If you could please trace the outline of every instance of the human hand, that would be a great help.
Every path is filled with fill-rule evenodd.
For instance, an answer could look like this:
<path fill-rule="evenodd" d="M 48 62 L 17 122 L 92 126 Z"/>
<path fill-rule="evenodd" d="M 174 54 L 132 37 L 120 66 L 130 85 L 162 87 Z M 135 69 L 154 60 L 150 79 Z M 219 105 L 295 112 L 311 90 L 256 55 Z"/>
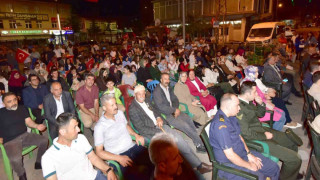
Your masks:
<path fill-rule="evenodd" d="M 181 111 L 178 109 L 177 108 L 174 114 L 175 118 L 176 118 L 180 115 Z"/>
<path fill-rule="evenodd" d="M 228 75 L 227 77 L 228 79 L 232 79 L 233 77 L 233 75 Z"/>
<path fill-rule="evenodd" d="M 257 95 L 255 98 L 255 102 L 261 105 L 263 102 L 261 97 Z"/>
<path fill-rule="evenodd" d="M 192 105 L 197 107 L 199 102 L 201 101 L 198 100 L 194 100 L 192 103 Z"/>
<path fill-rule="evenodd" d="M 40 109 L 43 109 L 43 104 L 41 104 L 37 107 Z"/>
<path fill-rule="evenodd" d="M 46 129 L 46 126 L 42 124 L 38 124 L 36 127 L 36 129 L 37 129 L 42 132 L 43 131 Z"/>
<path fill-rule="evenodd" d="M 249 163 L 249 167 L 247 169 L 251 170 L 252 171 L 258 171 L 258 168 L 256 164 L 252 162 L 247 162 Z"/>
<path fill-rule="evenodd" d="M 124 155 L 120 155 L 118 159 L 117 160 L 120 164 L 120 165 L 124 167 L 131 166 L 132 166 L 133 162 L 128 156 Z"/>
<path fill-rule="evenodd" d="M 3 144 L 3 138 L 0 138 L 0 144 Z"/>
<path fill-rule="evenodd" d="M 145 143 L 144 140 L 143 136 L 137 135 L 135 136 L 136 140 L 136 144 L 139 145 L 140 145 L 144 146 Z M 140 143 L 141 144 L 139 144 L 139 143 Z"/>
<path fill-rule="evenodd" d="M 267 139 L 272 139 L 273 138 L 273 134 L 269 132 L 266 132 L 264 133 Z"/>
<path fill-rule="evenodd" d="M 274 110 L 275 105 L 273 103 L 269 102 L 267 102 L 266 105 L 267 108 L 271 110 Z"/>
<path fill-rule="evenodd" d="M 106 175 L 108 180 L 117 180 L 117 176 L 115 174 L 113 170 L 109 171 Z"/>
<path fill-rule="evenodd" d="M 160 117 L 158 118 L 157 118 L 156 122 L 157 120 L 157 126 L 161 128 L 163 125 L 163 121 Z"/>
<path fill-rule="evenodd" d="M 257 167 L 259 169 L 261 169 L 263 165 L 262 162 L 263 161 L 259 158 L 251 154 L 248 154 L 248 157 L 247 155 L 249 162 L 253 162 Z"/>

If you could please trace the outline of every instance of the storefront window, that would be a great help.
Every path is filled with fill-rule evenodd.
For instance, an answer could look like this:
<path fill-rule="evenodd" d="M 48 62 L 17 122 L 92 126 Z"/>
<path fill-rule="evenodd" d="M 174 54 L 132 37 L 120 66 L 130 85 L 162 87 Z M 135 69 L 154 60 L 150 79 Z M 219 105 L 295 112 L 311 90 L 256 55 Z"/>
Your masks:
<path fill-rule="evenodd" d="M 0 19 L 0 29 L 3 29 L 4 28 L 3 23 L 2 19 L 1 21 Z"/>
<path fill-rule="evenodd" d="M 13 29 L 17 29 L 17 25 L 15 20 L 10 20 L 9 23 L 10 28 Z"/>
<path fill-rule="evenodd" d="M 41 29 L 42 27 L 42 22 L 41 21 L 37 21 L 37 28 Z"/>
<path fill-rule="evenodd" d="M 31 21 L 25 21 L 26 30 L 27 29 L 31 29 L 32 27 Z"/>
<path fill-rule="evenodd" d="M 52 21 L 52 28 L 57 28 L 57 22 L 56 21 Z"/>

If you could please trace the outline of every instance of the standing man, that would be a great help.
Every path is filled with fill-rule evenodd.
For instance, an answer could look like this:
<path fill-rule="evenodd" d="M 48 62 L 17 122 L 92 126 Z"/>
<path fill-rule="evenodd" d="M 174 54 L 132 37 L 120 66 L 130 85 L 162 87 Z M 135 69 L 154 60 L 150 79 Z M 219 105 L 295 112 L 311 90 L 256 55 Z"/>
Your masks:
<path fill-rule="evenodd" d="M 226 93 L 221 99 L 221 106 L 211 123 L 209 133 L 209 140 L 214 152 L 215 157 L 218 162 L 237 169 L 248 172 L 251 174 L 257 175 L 261 180 L 269 177 L 273 180 L 279 180 L 279 168 L 277 164 L 268 158 L 265 157 L 261 154 L 255 151 L 250 151 L 241 135 L 240 127 L 236 116 L 240 109 L 239 104 L 239 99 L 233 94 Z M 247 179 L 224 171 L 219 171 L 218 174 L 220 178 L 227 179 L 231 179 L 242 180 Z"/>
<path fill-rule="evenodd" d="M 50 93 L 49 92 L 46 86 L 38 83 L 40 83 L 40 79 L 37 75 L 33 74 L 30 74 L 28 78 L 28 79 L 30 86 L 26 87 L 22 92 L 23 100 L 24 104 L 26 107 L 31 109 L 32 113 L 36 118 L 36 123 L 40 124 L 44 123 L 43 122 L 44 117 L 41 114 L 43 107 L 43 100 L 46 95 Z"/>
<path fill-rule="evenodd" d="M 83 123 L 86 128 L 91 128 L 98 121 L 100 116 L 101 116 L 102 110 L 100 112 L 99 107 L 99 89 L 95 84 L 94 86 L 95 76 L 90 73 L 85 75 L 84 79 L 85 85 L 84 85 L 77 90 L 76 95 L 76 104 L 79 106 L 81 119 Z"/>
<path fill-rule="evenodd" d="M 241 110 L 239 112 L 237 116 L 241 129 L 241 135 L 247 140 L 258 140 L 264 142 L 268 144 L 270 150 L 270 154 L 278 158 L 283 162 L 280 174 L 280 179 L 290 180 L 294 180 L 302 178 L 302 176 L 299 172 L 300 166 L 302 161 L 297 152 L 298 150 L 298 143 L 289 138 L 287 134 L 267 127 L 263 127 L 260 122 L 258 118 L 264 116 L 266 111 L 265 105 L 256 90 L 256 82 L 245 81 L 241 86 L 241 91 L 239 97 Z M 256 105 L 252 104 L 255 100 Z M 302 142 L 300 138 L 301 144 Z"/>
<path fill-rule="evenodd" d="M 161 76 L 161 82 L 154 90 L 153 95 L 153 99 L 155 106 L 159 111 L 159 113 L 163 113 L 166 117 L 166 121 L 171 125 L 185 133 L 191 138 L 193 142 L 196 147 L 197 151 L 202 152 L 206 152 L 206 150 L 204 146 L 202 141 L 197 133 L 197 132 L 196 128 L 191 119 L 187 114 L 183 113 L 179 110 L 179 102 L 177 97 L 174 93 L 172 88 L 169 87 L 170 82 L 169 75 L 170 74 L 164 73 Z"/>
<path fill-rule="evenodd" d="M 57 82 L 53 82 L 50 89 L 51 93 L 47 95 L 44 99 L 43 105 L 44 107 L 44 115 L 48 122 L 49 127 L 50 135 L 52 139 L 56 138 L 58 135 L 58 131 L 56 127 L 56 120 L 59 115 L 65 112 L 72 113 L 70 114 L 74 114 L 76 113 L 73 100 L 71 95 L 70 93 L 66 91 L 62 91 L 61 83 Z"/>
<path fill-rule="evenodd" d="M 23 166 L 23 162 L 22 153 L 23 148 L 28 147 L 35 144 L 38 148 L 38 152 L 35 164 L 35 169 L 41 169 L 41 157 L 45 152 L 48 144 L 48 140 L 44 137 L 39 135 L 27 132 L 27 127 L 38 129 L 39 131 L 43 131 L 46 127 L 42 124 L 37 124 L 30 118 L 27 110 L 24 106 L 18 105 L 18 100 L 16 94 L 9 92 L 2 95 L 2 100 L 5 107 L 0 109 L 0 143 L 3 143 L 5 149 L 10 162 L 13 169 L 17 174 L 20 180 L 27 180 L 26 172 Z"/>
<path fill-rule="evenodd" d="M 53 140 L 53 145 L 47 150 L 43 156 L 41 163 L 43 167 L 43 177 L 48 180 L 66 179 L 67 180 L 77 180 L 81 179 L 86 180 L 117 180 L 117 178 L 113 171 L 113 169 L 109 166 L 96 155 L 88 141 L 84 135 L 78 134 L 80 130 L 78 126 L 78 122 L 76 116 L 70 113 L 63 113 L 57 117 L 57 124 L 59 133 L 59 137 Z M 95 166 L 98 170 L 94 169 L 93 166 Z"/>

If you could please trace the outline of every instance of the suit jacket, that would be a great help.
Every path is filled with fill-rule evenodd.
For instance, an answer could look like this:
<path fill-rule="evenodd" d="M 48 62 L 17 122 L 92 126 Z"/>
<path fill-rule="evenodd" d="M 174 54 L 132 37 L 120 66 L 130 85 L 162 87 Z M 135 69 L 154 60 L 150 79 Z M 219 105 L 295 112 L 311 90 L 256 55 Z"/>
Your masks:
<path fill-rule="evenodd" d="M 24 105 L 29 108 L 34 109 L 38 108 L 39 104 L 40 105 L 37 101 L 37 97 L 43 99 L 49 92 L 46 86 L 40 84 L 38 88 L 39 88 L 40 91 L 38 92 L 41 94 L 36 94 L 35 90 L 31 87 L 33 86 L 29 86 L 23 89 L 22 95 L 23 99 Z"/>
<path fill-rule="evenodd" d="M 53 94 L 49 93 L 44 99 L 44 109 L 45 117 L 49 122 L 50 124 L 55 125 L 56 123 L 56 118 L 55 118 L 57 114 L 57 106 L 53 96 Z M 76 114 L 74 103 L 70 93 L 66 91 L 62 91 L 62 100 L 64 111 L 64 112 L 68 112 L 74 114 Z"/>
<path fill-rule="evenodd" d="M 159 111 L 167 116 L 171 117 L 174 112 L 175 112 L 178 107 L 179 109 L 179 101 L 177 97 L 174 93 L 172 88 L 170 86 L 169 89 L 170 99 L 172 103 L 172 107 L 170 106 L 170 102 L 168 101 L 164 92 L 160 86 L 160 84 L 158 84 L 154 90 L 153 93 L 153 101 L 155 105 L 155 106 Z"/>
<path fill-rule="evenodd" d="M 228 82 L 229 81 L 227 77 L 227 75 L 219 65 L 216 65 L 215 69 L 217 69 L 219 73 L 218 81 L 221 82 Z"/>
<path fill-rule="evenodd" d="M 282 77 L 280 77 L 276 71 L 271 65 L 267 64 L 264 66 L 263 79 L 264 81 L 268 83 L 279 84 L 283 83 L 282 82 Z M 279 73 L 281 76 L 280 72 Z"/>
<path fill-rule="evenodd" d="M 266 107 L 262 105 L 256 104 L 258 105 L 254 105 L 253 102 L 248 103 L 243 101 L 240 98 L 240 110 L 238 114 L 237 115 L 238 121 L 240 125 L 241 130 L 241 134 L 245 139 L 252 140 L 266 140 L 266 137 L 264 133 L 266 131 L 262 126 L 258 118 L 264 116 L 266 111 Z"/>
<path fill-rule="evenodd" d="M 156 126 L 152 120 L 146 113 L 136 100 L 133 100 L 129 108 L 129 114 L 130 120 L 137 131 L 143 136 L 149 139 L 150 139 L 157 133 L 162 131 L 158 128 Z M 161 117 L 161 114 L 160 113 L 150 101 L 149 99 L 146 99 L 146 103 L 150 109 L 151 110 L 153 111 L 155 118 L 160 117 Z M 167 124 L 165 120 L 164 119 L 164 124 Z"/>

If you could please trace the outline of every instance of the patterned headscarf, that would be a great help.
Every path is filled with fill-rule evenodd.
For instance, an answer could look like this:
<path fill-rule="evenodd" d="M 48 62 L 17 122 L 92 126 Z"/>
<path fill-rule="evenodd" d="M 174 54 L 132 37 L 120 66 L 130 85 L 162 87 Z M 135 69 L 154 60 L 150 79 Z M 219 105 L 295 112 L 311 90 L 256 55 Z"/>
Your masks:
<path fill-rule="evenodd" d="M 245 75 L 245 77 L 241 82 L 241 84 L 246 81 L 255 81 L 256 79 L 256 73 L 258 72 L 258 68 L 255 66 L 249 65 L 251 66 L 247 66 L 244 71 Z"/>

